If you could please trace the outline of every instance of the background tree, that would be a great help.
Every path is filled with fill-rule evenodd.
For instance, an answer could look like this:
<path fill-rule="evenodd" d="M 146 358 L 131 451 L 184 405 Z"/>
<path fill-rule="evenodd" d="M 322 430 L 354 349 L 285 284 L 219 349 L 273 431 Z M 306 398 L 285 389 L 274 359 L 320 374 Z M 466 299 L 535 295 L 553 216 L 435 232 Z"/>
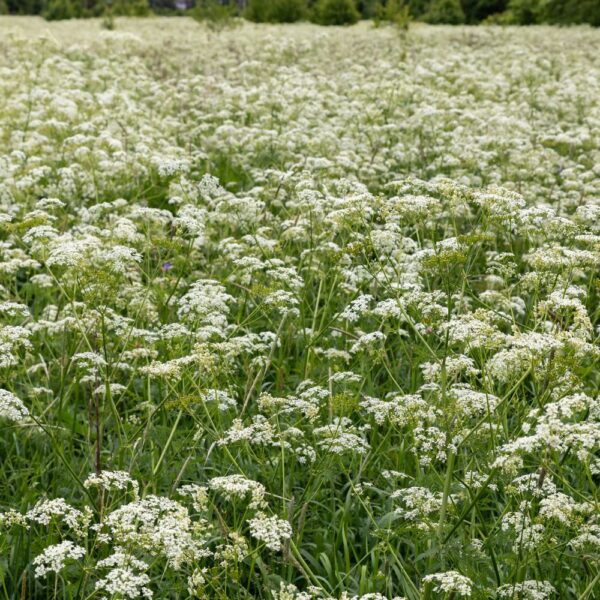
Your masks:
<path fill-rule="evenodd" d="M 150 13 L 150 8 L 148 0 L 114 0 L 113 5 L 113 14 L 116 16 L 148 16 Z"/>
<path fill-rule="evenodd" d="M 191 12 L 191 16 L 199 22 L 204 22 L 211 30 L 220 31 L 234 25 L 234 19 L 237 15 L 237 9 L 235 5 L 226 5 L 222 4 L 216 0 L 201 0 Z"/>
<path fill-rule="evenodd" d="M 495 15 L 504 12 L 507 8 L 508 0 L 461 0 L 461 4 L 465 15 L 465 21 L 468 23 L 477 23 L 482 21 L 492 15 Z"/>
<path fill-rule="evenodd" d="M 314 17 L 315 21 L 323 25 L 336 25 L 355 24 L 360 18 L 360 14 L 353 0 L 320 0 L 315 4 Z"/>
<path fill-rule="evenodd" d="M 42 14 L 45 19 L 50 21 L 53 20 L 64 20 L 74 18 L 76 15 L 76 11 L 74 6 L 70 0 L 49 0 L 44 9 Z"/>
<path fill-rule="evenodd" d="M 216 23 L 218 19 L 212 19 L 201 16 L 212 4 L 215 8 L 214 13 L 219 10 L 228 11 L 256 22 L 293 22 L 310 17 L 313 21 L 323 24 L 343 24 L 356 22 L 359 18 L 373 19 L 377 22 L 395 20 L 388 18 L 390 14 L 402 15 L 402 22 L 406 24 L 409 18 L 434 23 L 458 24 L 462 23 L 475 24 L 486 21 L 490 22 L 528 25 L 539 24 L 589 24 L 600 27 L 600 0 L 195 0 L 196 7 L 190 10 L 176 8 L 174 0 L 0 0 L 0 13 L 19 14 L 42 14 L 50 19 L 99 17 L 103 15 L 106 6 L 111 5 L 114 15 L 133 16 L 144 16 L 153 11 L 163 14 L 178 14 L 191 16 Z M 191 8 L 194 0 L 187 0 L 187 6 Z"/>
<path fill-rule="evenodd" d="M 39 14 L 42 12 L 43 6 L 42 0 L 7 0 L 7 4 L 10 14 Z"/>
<path fill-rule="evenodd" d="M 508 5 L 509 19 L 518 24 L 525 25 L 531 25 L 543 22 L 543 9 L 541 0 L 510 0 Z"/>
<path fill-rule="evenodd" d="M 589 23 L 595 26 L 600 26 L 600 0 L 548 0 L 544 4 L 541 11 L 541 18 L 550 23 Z"/>
<path fill-rule="evenodd" d="M 293 22 L 301 20 L 307 16 L 307 6 L 304 0 L 271 0 L 270 19 L 275 22 Z"/>
<path fill-rule="evenodd" d="M 379 1 L 375 7 L 374 18 L 375 25 L 378 26 L 382 21 L 392 23 L 402 29 L 407 29 L 411 18 L 410 7 L 408 3 L 403 0 L 389 0 L 384 4 Z"/>
<path fill-rule="evenodd" d="M 436 24 L 457 24 L 464 23 L 465 19 L 465 15 L 460 0 L 433 0 L 426 11 L 423 15 L 423 20 L 429 23 Z"/>
<path fill-rule="evenodd" d="M 250 0 L 247 10 L 244 12 L 244 16 L 248 19 L 255 22 L 279 22 L 288 23 L 297 21 L 307 17 L 308 13 L 308 5 L 306 0 Z"/>

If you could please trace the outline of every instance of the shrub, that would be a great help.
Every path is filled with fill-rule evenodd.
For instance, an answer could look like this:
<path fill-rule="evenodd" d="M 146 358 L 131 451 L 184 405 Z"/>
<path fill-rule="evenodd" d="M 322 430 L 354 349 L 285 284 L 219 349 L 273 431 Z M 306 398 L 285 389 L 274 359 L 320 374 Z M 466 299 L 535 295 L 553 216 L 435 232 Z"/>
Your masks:
<path fill-rule="evenodd" d="M 198 21 L 204 22 L 210 29 L 217 30 L 221 30 L 227 27 L 233 26 L 235 17 L 237 13 L 235 7 L 231 5 L 222 5 L 216 0 L 205 0 L 198 3 L 190 15 Z"/>
<path fill-rule="evenodd" d="M 380 8 L 382 4 L 386 4 L 384 0 L 357 0 L 357 7 L 362 17 L 366 19 L 377 18 L 377 12 Z"/>
<path fill-rule="evenodd" d="M 600 3 L 596 0 L 509 0 L 508 9 L 504 15 L 505 19 L 516 24 L 527 25 L 547 23 L 552 24 L 577 24 L 588 23 L 594 26 L 600 26 Z"/>
<path fill-rule="evenodd" d="M 150 13 L 150 8 L 147 0 L 116 0 L 113 4 L 113 14 L 116 16 L 129 16 L 133 17 L 148 16 Z"/>
<path fill-rule="evenodd" d="M 305 17 L 307 12 L 304 0 L 272 0 L 270 9 L 269 20 L 273 22 L 289 23 L 298 21 Z"/>
<path fill-rule="evenodd" d="M 49 0 L 43 12 L 43 16 L 47 21 L 58 20 L 66 20 L 75 17 L 75 9 L 70 0 Z"/>
<path fill-rule="evenodd" d="M 359 20 L 360 15 L 353 0 L 319 0 L 315 6 L 314 17 L 315 21 L 323 25 L 337 25 L 354 24 Z"/>
<path fill-rule="evenodd" d="M 104 13 L 106 8 L 103 2 L 98 1 L 94 2 L 89 1 L 85 3 L 81 6 L 77 12 L 77 17 L 88 18 L 101 17 Z"/>
<path fill-rule="evenodd" d="M 249 20 L 255 22 L 268 22 L 269 0 L 250 0 L 247 8 L 244 14 L 244 17 Z"/>
<path fill-rule="evenodd" d="M 13 14 L 25 15 L 28 14 L 41 14 L 45 8 L 46 3 L 42 0 L 4 0 L 8 8 L 8 13 Z"/>
<path fill-rule="evenodd" d="M 541 0 L 509 0 L 508 11 L 512 21 L 518 24 L 525 25 L 530 25 L 543 22 L 543 5 Z"/>
<path fill-rule="evenodd" d="M 508 10 L 503 12 L 491 14 L 482 21 L 482 24 L 487 25 L 499 25 L 503 26 L 515 24 L 515 20 L 514 15 Z"/>
<path fill-rule="evenodd" d="M 460 24 L 465 22 L 465 15 L 461 5 L 460 0 L 434 0 L 432 2 L 423 16 L 423 20 L 429 23 L 436 24 Z"/>
<path fill-rule="evenodd" d="M 589 23 L 595 26 L 600 26 L 600 2 L 597 0 L 547 0 L 543 5 L 541 12 L 541 19 L 546 22 L 551 23 L 565 24 L 574 23 Z"/>
<path fill-rule="evenodd" d="M 493 17 L 502 13 L 506 10 L 508 4 L 508 0 L 461 0 L 461 4 L 464 12 L 466 22 L 471 23 L 478 23 L 490 17 Z"/>
<path fill-rule="evenodd" d="M 245 14 L 246 19 L 256 22 L 277 22 L 284 23 L 295 22 L 307 16 L 307 9 L 305 0 L 251 0 Z"/>
<path fill-rule="evenodd" d="M 116 26 L 115 22 L 114 17 L 111 12 L 106 12 L 103 16 L 101 23 L 101 27 L 104 29 L 109 30 L 114 30 Z"/>
<path fill-rule="evenodd" d="M 432 0 L 408 0 L 409 7 L 410 9 L 410 13 L 415 17 L 420 18 L 426 11 L 428 7 Z"/>
<path fill-rule="evenodd" d="M 381 21 L 383 21 L 392 23 L 402 29 L 407 29 L 411 18 L 409 5 L 401 0 L 388 0 L 384 6 L 379 1 L 375 8 L 374 22 L 377 27 Z"/>

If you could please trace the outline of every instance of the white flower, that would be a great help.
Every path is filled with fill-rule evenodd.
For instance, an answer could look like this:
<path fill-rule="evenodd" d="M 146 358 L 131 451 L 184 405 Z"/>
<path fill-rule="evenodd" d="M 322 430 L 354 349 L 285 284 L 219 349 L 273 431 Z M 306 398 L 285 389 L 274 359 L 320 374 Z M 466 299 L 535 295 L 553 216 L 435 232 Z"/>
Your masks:
<path fill-rule="evenodd" d="M 554 587 L 547 581 L 527 580 L 522 582 L 513 584 L 507 584 L 500 587 L 496 590 L 496 596 L 499 598 L 519 600 L 547 600 L 553 596 L 556 592 Z"/>
<path fill-rule="evenodd" d="M 132 599 L 136 599 L 140 597 L 147 598 L 153 598 L 153 593 L 147 586 L 150 582 L 150 577 L 144 573 L 137 573 L 132 569 L 128 567 L 115 567 L 108 572 L 105 576 L 96 582 L 95 586 L 96 590 L 104 591 L 112 596 L 117 594 L 125 598 Z"/>
<path fill-rule="evenodd" d="M 132 479 L 128 472 L 122 471 L 108 471 L 104 470 L 97 474 L 90 474 L 84 482 L 84 486 L 87 488 L 92 487 L 99 487 L 107 491 L 114 490 L 118 490 L 122 491 L 126 490 L 128 486 L 132 487 L 134 496 L 137 497 L 139 490 L 139 486 L 138 482 Z"/>
<path fill-rule="evenodd" d="M 50 499 L 45 499 L 40 501 L 30 510 L 24 515 L 29 521 L 43 525 L 49 525 L 53 519 L 62 520 L 72 531 L 78 535 L 83 535 L 88 526 L 91 521 L 92 515 L 91 510 L 88 506 L 82 511 L 75 508 L 70 505 L 62 498 Z"/>
<path fill-rule="evenodd" d="M 15 422 L 23 421 L 29 416 L 29 412 L 20 399 L 11 392 L 5 389 L 0 389 L 0 417 Z"/>
<path fill-rule="evenodd" d="M 423 584 L 433 584 L 433 591 L 440 593 L 453 593 L 463 597 L 471 597 L 473 583 L 469 578 L 456 571 L 448 571 L 446 572 L 433 574 L 423 577 Z"/>
<path fill-rule="evenodd" d="M 36 567 L 35 572 L 35 577 L 42 577 L 51 572 L 57 573 L 63 569 L 68 559 L 76 560 L 85 556 L 86 552 L 84 548 L 75 544 L 70 541 L 63 541 L 63 542 L 53 545 L 47 547 L 41 554 L 34 558 L 33 563 Z"/>
<path fill-rule="evenodd" d="M 226 317 L 229 312 L 229 304 L 235 299 L 225 292 L 225 288 L 216 281 L 207 279 L 197 281 L 191 285 L 188 291 L 179 300 L 178 316 L 184 321 L 191 323 L 209 323 L 216 326 L 224 326 L 226 323 Z"/>
<path fill-rule="evenodd" d="M 150 495 L 142 499 L 123 505 L 107 515 L 104 524 L 118 543 L 128 547 L 138 547 L 151 553 L 163 555 L 174 569 L 178 569 L 185 563 L 193 559 L 201 551 L 198 541 L 194 539 L 192 523 L 187 509 L 176 501 L 163 497 Z"/>
<path fill-rule="evenodd" d="M 274 551 L 281 551 L 282 543 L 291 538 L 292 532 L 292 528 L 288 521 L 279 518 L 275 516 L 268 517 L 260 512 L 255 518 L 248 520 L 251 535 L 257 539 L 265 543 L 268 548 Z"/>
<path fill-rule="evenodd" d="M 223 476 L 212 478 L 209 482 L 209 487 L 223 494 L 229 501 L 233 498 L 245 498 L 248 494 L 252 498 L 248 508 L 259 508 L 267 506 L 264 500 L 266 491 L 263 485 L 258 482 L 248 479 L 240 475 L 233 475 Z"/>
<path fill-rule="evenodd" d="M 387 336 L 380 331 L 375 331 L 373 332 L 361 335 L 357 341 L 353 345 L 350 350 L 351 355 L 363 351 L 368 353 L 373 352 L 384 343 Z"/>

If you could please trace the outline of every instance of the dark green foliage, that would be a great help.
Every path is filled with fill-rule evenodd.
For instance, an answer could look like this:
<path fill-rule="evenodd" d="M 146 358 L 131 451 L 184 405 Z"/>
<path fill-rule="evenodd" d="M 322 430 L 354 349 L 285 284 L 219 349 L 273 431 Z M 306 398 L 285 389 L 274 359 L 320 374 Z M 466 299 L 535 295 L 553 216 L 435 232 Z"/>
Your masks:
<path fill-rule="evenodd" d="M 245 18 L 251 21 L 256 22 L 268 22 L 269 4 L 269 0 L 250 0 L 247 9 L 244 14 Z"/>
<path fill-rule="evenodd" d="M 74 13 L 75 18 L 88 18 L 101 16 L 105 10 L 107 0 L 71 0 L 75 14 Z"/>
<path fill-rule="evenodd" d="M 432 0 L 408 0 L 411 15 L 416 18 L 420 18 L 426 12 L 428 7 Z"/>
<path fill-rule="evenodd" d="M 367 19 L 376 18 L 378 9 L 382 4 L 382 0 L 357 0 L 356 5 L 359 12 L 363 18 Z"/>
<path fill-rule="evenodd" d="M 464 23 L 466 19 L 462 0 L 408 0 L 408 4 L 412 18 L 434 24 L 457 24 Z M 472 3 L 477 2 L 477 0 L 466 0 Z M 484 2 L 487 0 L 479 0 Z M 387 0 L 388 3 L 392 0 Z"/>
<path fill-rule="evenodd" d="M 44 9 L 43 16 L 45 19 L 50 21 L 55 20 L 62 20 L 74 18 L 76 15 L 75 7 L 70 0 L 49 0 Z"/>
<path fill-rule="evenodd" d="M 600 26 L 600 0 L 509 0 L 506 18 L 509 22 L 522 25 L 545 24 L 579 24 L 588 23 L 594 26 Z"/>
<path fill-rule="evenodd" d="M 536 24 L 589 24 L 600 27 L 600 0 L 249 0 L 243 17 L 256 22 L 294 22 L 310 17 L 313 21 L 326 25 L 355 23 L 359 18 L 374 19 L 377 25 L 383 21 L 393 22 L 405 28 L 410 18 L 431 23 L 474 24 L 485 22 L 490 23 L 531 25 Z M 215 25 L 226 23 L 233 15 L 239 16 L 239 2 L 232 1 L 222 4 L 220 0 L 196 0 L 196 8 L 185 11 L 176 11 L 172 0 L 0 0 L 0 14 L 41 14 L 48 20 L 95 17 L 103 16 L 108 6 L 114 16 L 145 16 L 155 10 L 162 14 L 185 14 Z"/>
<path fill-rule="evenodd" d="M 323 25 L 343 25 L 356 23 L 360 18 L 360 14 L 353 0 L 319 0 L 315 6 L 314 15 L 314 20 Z"/>
<path fill-rule="evenodd" d="M 307 16 L 307 5 L 305 0 L 251 0 L 244 15 L 248 19 L 255 22 L 276 22 L 287 23 L 301 20 Z"/>
<path fill-rule="evenodd" d="M 208 27 L 214 30 L 221 30 L 227 27 L 232 26 L 237 12 L 234 6 L 224 5 L 216 0 L 204 0 L 197 3 L 196 7 L 191 11 L 191 16 L 198 21 L 206 23 Z"/>
<path fill-rule="evenodd" d="M 403 0 L 388 0 L 385 4 L 378 2 L 375 8 L 374 15 L 374 20 L 376 27 L 382 22 L 387 22 L 392 23 L 402 29 L 406 29 L 408 26 L 411 18 L 410 7 L 408 3 Z"/>
<path fill-rule="evenodd" d="M 115 23 L 114 17 L 111 12 L 107 11 L 103 17 L 101 23 L 102 28 L 108 30 L 114 30 L 116 26 Z"/>
<path fill-rule="evenodd" d="M 150 7 L 153 12 L 160 15 L 171 16 L 178 16 L 186 14 L 190 14 L 190 10 L 181 10 L 176 8 L 173 0 L 149 0 Z M 198 3 L 196 1 L 196 6 Z"/>
<path fill-rule="evenodd" d="M 304 0 L 273 0 L 269 3 L 271 4 L 270 15 L 270 20 L 274 22 L 280 22 L 282 23 L 298 21 L 306 17 L 307 11 Z"/>
<path fill-rule="evenodd" d="M 595 26 L 600 26 L 600 0 L 548 0 L 544 5 L 542 13 L 542 18 L 549 23 L 560 23 L 564 24 L 571 23 L 589 23 Z"/>
<path fill-rule="evenodd" d="M 146 16 L 150 15 L 150 8 L 147 0 L 114 0 L 112 9 L 115 16 L 129 16 L 133 17 Z"/>
<path fill-rule="evenodd" d="M 542 4 L 541 0 L 510 0 L 508 7 L 510 18 L 510 20 L 518 24 L 525 25 L 530 25 L 542 22 Z"/>
<path fill-rule="evenodd" d="M 461 5 L 460 0 L 433 0 L 424 14 L 423 18 L 426 22 L 434 24 L 460 24 L 465 22 L 465 14 Z"/>
<path fill-rule="evenodd" d="M 508 0 L 461 0 L 462 7 L 465 14 L 465 19 L 467 23 L 478 23 L 493 15 L 499 14 L 507 10 Z"/>
<path fill-rule="evenodd" d="M 24 0 L 0 0 L 0 14 L 2 14 L 2 6 L 6 6 L 8 14 L 40 14 L 49 20 L 56 20 L 70 18 L 84 18 L 101 16 L 108 10 L 112 11 L 113 15 L 130 16 L 148 16 L 151 12 L 150 0 Z"/>
<path fill-rule="evenodd" d="M 8 8 L 10 14 L 19 14 L 23 15 L 28 14 L 40 14 L 43 8 L 43 4 L 42 0 L 7 0 L 7 4 Z"/>

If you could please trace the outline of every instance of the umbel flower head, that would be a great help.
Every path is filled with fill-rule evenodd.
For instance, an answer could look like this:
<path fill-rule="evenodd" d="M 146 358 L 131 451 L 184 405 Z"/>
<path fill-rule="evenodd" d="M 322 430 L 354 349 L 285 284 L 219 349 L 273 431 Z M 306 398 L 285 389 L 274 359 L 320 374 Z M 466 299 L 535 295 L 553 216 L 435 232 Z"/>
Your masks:
<path fill-rule="evenodd" d="M 84 548 L 75 544 L 70 541 L 62 541 L 64 542 L 49 546 L 39 555 L 32 562 L 36 566 L 35 573 L 35 577 L 45 577 L 49 572 L 58 573 L 65 567 L 67 560 L 76 560 L 85 556 L 86 552 Z"/>
<path fill-rule="evenodd" d="M 11 392 L 5 389 L 0 389 L 0 418 L 15 422 L 19 422 L 25 420 L 29 415 L 29 411 L 20 399 Z"/>

